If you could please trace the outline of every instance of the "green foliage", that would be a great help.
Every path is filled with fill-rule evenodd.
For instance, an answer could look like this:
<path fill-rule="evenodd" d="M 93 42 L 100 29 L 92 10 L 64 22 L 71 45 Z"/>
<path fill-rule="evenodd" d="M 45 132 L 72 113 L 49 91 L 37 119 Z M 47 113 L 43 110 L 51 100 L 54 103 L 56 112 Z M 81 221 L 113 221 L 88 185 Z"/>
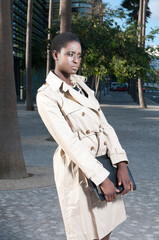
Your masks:
<path fill-rule="evenodd" d="M 109 19 L 107 21 L 106 19 L 101 23 L 99 18 L 95 17 L 95 18 L 92 17 L 78 16 L 72 18 L 72 29 L 78 36 L 80 38 L 83 51 L 83 56 L 82 63 L 83 63 L 82 70 L 84 75 L 85 73 L 88 77 L 93 75 L 98 76 L 100 75 L 101 79 L 106 75 L 109 70 L 109 64 L 111 56 L 112 42 L 114 28 L 111 28 L 111 23 Z"/>
<path fill-rule="evenodd" d="M 119 82 L 125 82 L 134 75 L 135 76 L 146 77 L 147 73 L 150 72 L 150 67 L 147 61 L 151 62 L 151 56 L 146 52 L 144 48 L 138 48 L 138 42 L 136 32 L 136 28 L 134 23 L 130 24 L 125 31 L 122 31 L 119 26 L 114 25 L 110 24 L 110 20 L 105 18 L 102 23 L 96 18 L 92 18 L 77 16 L 73 20 L 72 28 L 74 32 L 78 35 L 81 41 L 83 52 L 82 70 L 84 75 L 91 76 L 99 76 L 103 80 L 107 74 L 114 74 Z"/>
<path fill-rule="evenodd" d="M 77 34 L 81 42 L 83 52 L 82 55 L 82 67 L 81 65 L 82 74 L 88 77 L 95 76 L 99 76 L 101 80 L 105 79 L 106 75 L 110 75 L 114 74 L 119 82 L 124 82 L 133 76 L 138 76 L 144 79 L 148 76 L 152 76 L 153 72 L 149 64 L 153 58 L 144 48 L 138 48 L 138 41 L 136 31 L 136 24 L 134 23 L 129 24 L 125 30 L 121 30 L 120 26 L 112 20 L 115 15 L 122 18 L 126 16 L 125 15 L 122 10 L 116 10 L 114 11 L 109 8 L 108 5 L 104 6 L 102 4 L 102 11 L 98 11 L 103 15 L 98 14 L 90 15 L 81 15 L 77 13 L 72 16 L 72 32 Z M 55 22 L 51 30 L 52 38 L 59 32 L 59 22 Z M 158 30 L 151 32 L 151 38 L 156 34 Z"/>

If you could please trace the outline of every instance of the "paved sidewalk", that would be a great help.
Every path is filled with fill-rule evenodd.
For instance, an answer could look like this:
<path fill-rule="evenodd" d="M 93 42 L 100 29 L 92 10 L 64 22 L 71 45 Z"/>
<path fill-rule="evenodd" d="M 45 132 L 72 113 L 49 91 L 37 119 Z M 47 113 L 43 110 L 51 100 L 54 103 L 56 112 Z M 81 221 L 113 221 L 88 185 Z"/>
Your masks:
<path fill-rule="evenodd" d="M 23 150 L 25 162 L 29 173 L 33 173 L 35 175 L 27 179 L 15 180 L 0 180 L 0 240 L 26 240 L 30 239 L 35 240 L 66 240 L 65 233 L 52 171 L 52 157 L 57 145 L 55 142 L 51 142 L 46 140 L 50 136 L 43 124 L 37 112 L 37 110 L 33 112 L 26 112 L 25 107 L 23 103 L 18 103 L 18 114 L 21 133 Z M 103 98 L 101 106 L 108 121 L 115 129 L 122 145 L 126 151 L 129 159 L 131 169 L 137 184 L 137 191 L 130 193 L 124 197 L 127 213 L 127 221 L 122 224 L 112 233 L 111 240 L 159 240 L 159 149 L 158 145 L 159 135 L 159 105 L 147 99 L 148 108 L 142 109 L 132 101 L 131 97 L 126 93 L 115 93 L 111 92 Z"/>

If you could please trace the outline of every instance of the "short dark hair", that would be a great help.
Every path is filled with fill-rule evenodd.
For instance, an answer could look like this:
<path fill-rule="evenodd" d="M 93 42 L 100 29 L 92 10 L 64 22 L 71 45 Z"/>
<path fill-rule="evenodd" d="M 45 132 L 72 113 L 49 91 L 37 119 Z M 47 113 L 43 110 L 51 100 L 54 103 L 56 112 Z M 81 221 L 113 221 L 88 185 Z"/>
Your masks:
<path fill-rule="evenodd" d="M 58 52 L 60 52 L 61 48 L 66 47 L 66 46 L 69 42 L 73 42 L 74 41 L 79 43 L 80 44 L 81 44 L 79 39 L 76 34 L 75 34 L 71 32 L 64 32 L 59 34 L 52 40 L 51 47 L 51 52 L 55 51 L 54 50 Z"/>

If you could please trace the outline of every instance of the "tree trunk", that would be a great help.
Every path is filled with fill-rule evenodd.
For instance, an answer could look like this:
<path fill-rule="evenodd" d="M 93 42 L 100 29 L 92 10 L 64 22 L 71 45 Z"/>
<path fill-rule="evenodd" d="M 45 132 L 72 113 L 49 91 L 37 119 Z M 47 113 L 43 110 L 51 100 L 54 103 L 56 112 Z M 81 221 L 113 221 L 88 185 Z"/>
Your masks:
<path fill-rule="evenodd" d="M 95 76 L 92 76 L 91 87 L 91 88 L 94 92 L 95 82 Z"/>
<path fill-rule="evenodd" d="M 95 96 L 97 99 L 98 91 L 99 83 L 100 79 L 99 76 L 96 76 L 95 79 Z"/>
<path fill-rule="evenodd" d="M 101 103 L 102 97 L 102 91 L 103 85 L 103 81 L 101 81 L 100 89 L 99 98 L 99 103 Z"/>
<path fill-rule="evenodd" d="M 102 0 L 97 1 L 99 2 L 99 16 L 100 22 L 102 25 L 103 21 L 103 17 L 104 13 L 103 4 Z"/>
<path fill-rule="evenodd" d="M 140 0 L 139 10 L 138 21 L 138 32 L 137 30 L 138 38 L 138 47 L 144 47 L 145 43 L 145 38 L 144 40 L 145 34 L 145 23 L 146 25 L 145 19 L 145 15 L 147 4 L 147 0 Z M 145 108 L 147 107 L 145 101 L 143 91 L 142 81 L 141 78 L 138 78 L 138 89 L 139 103 L 141 108 Z"/>
<path fill-rule="evenodd" d="M 137 80 L 138 80 L 136 76 L 135 75 L 134 82 L 135 82 L 134 89 L 134 101 L 137 102 L 138 102 L 138 98 L 137 89 L 138 86 L 136 85 L 138 84 Z"/>
<path fill-rule="evenodd" d="M 0 0 L 0 57 L 0 117 L 0 149 L 1 147 L 0 154 L 0 179 L 8 179 L 28 177 L 23 157 L 20 134 L 18 124 L 16 102 L 16 96 L 14 75 L 13 58 L 12 33 L 11 25 L 11 21 L 10 0 Z"/>
<path fill-rule="evenodd" d="M 11 14 L 11 28 L 12 40 L 13 42 L 13 0 L 10 0 L 10 4 Z"/>
<path fill-rule="evenodd" d="M 142 41 L 142 45 L 144 48 L 145 44 L 145 36 L 146 22 L 146 14 L 147 4 L 147 0 L 143 0 L 143 10 L 142 25 L 142 36 L 143 36 Z"/>
<path fill-rule="evenodd" d="M 60 33 L 65 32 L 70 32 L 71 30 L 71 0 L 60 0 L 60 8 L 59 12 L 60 18 Z"/>
<path fill-rule="evenodd" d="M 138 99 L 137 92 L 137 80 L 135 76 L 135 79 L 133 75 L 133 77 L 132 80 L 133 78 L 132 83 L 132 95 L 133 99 L 135 102 L 138 101 L 137 97 Z"/>
<path fill-rule="evenodd" d="M 34 109 L 33 102 L 32 83 L 32 76 L 31 59 L 31 49 L 32 31 L 32 16 L 33 0 L 28 0 L 27 18 L 26 36 L 26 110 L 31 111 L 35 110 Z"/>
<path fill-rule="evenodd" d="M 141 78 L 138 78 L 138 88 L 139 100 L 139 104 L 141 108 L 146 108 L 147 107 L 145 101 L 143 93 L 143 86 Z"/>
<path fill-rule="evenodd" d="M 80 65 L 78 70 L 78 74 L 81 75 L 82 75 L 82 69 L 84 57 L 84 53 L 81 59 Z"/>
<path fill-rule="evenodd" d="M 130 84 L 129 91 L 132 98 L 133 98 L 133 75 L 132 78 L 130 80 Z"/>
<path fill-rule="evenodd" d="M 130 94 L 130 81 L 132 80 L 128 79 L 128 94 Z"/>
<path fill-rule="evenodd" d="M 50 0 L 49 5 L 49 9 L 48 24 L 48 28 L 49 32 L 48 35 L 48 39 L 47 54 L 47 61 L 46 72 L 46 76 L 47 76 L 51 68 L 51 56 L 52 58 L 50 48 L 51 35 L 50 31 L 52 23 L 53 15 L 53 0 Z"/>
<path fill-rule="evenodd" d="M 142 23 L 143 11 L 143 0 L 140 0 L 139 7 L 138 22 L 137 34 L 138 36 L 138 46 L 141 47 L 142 41 L 142 25 L 143 21 Z"/>

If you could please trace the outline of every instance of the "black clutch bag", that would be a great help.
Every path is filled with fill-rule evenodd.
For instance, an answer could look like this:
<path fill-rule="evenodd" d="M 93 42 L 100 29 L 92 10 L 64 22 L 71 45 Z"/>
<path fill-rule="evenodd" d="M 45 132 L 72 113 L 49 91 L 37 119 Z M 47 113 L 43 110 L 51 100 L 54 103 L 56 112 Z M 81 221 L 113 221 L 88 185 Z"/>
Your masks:
<path fill-rule="evenodd" d="M 110 172 L 109 177 L 108 175 L 109 180 L 111 180 L 116 188 L 120 191 L 120 192 L 116 194 L 120 194 L 123 190 L 123 186 L 118 186 L 117 175 L 117 168 L 113 167 L 111 163 L 111 161 L 107 155 L 105 156 L 97 157 L 97 160 L 102 163 L 103 167 Z M 91 187 L 94 191 L 96 195 L 100 201 L 105 201 L 105 197 L 103 191 L 102 191 L 100 186 L 96 186 L 89 178 L 88 181 L 88 182 Z M 127 167 L 130 179 L 133 184 L 133 190 L 136 190 L 136 185 L 133 177 L 128 166 Z"/>

